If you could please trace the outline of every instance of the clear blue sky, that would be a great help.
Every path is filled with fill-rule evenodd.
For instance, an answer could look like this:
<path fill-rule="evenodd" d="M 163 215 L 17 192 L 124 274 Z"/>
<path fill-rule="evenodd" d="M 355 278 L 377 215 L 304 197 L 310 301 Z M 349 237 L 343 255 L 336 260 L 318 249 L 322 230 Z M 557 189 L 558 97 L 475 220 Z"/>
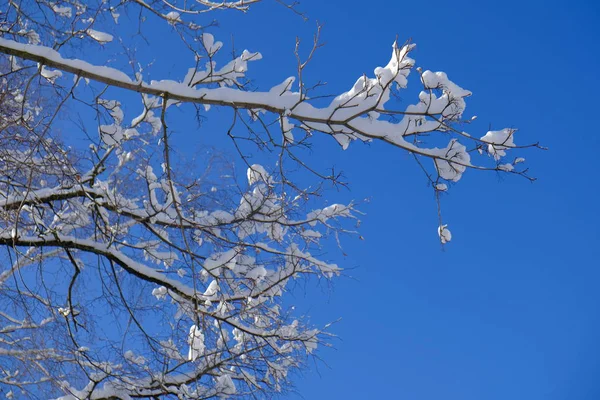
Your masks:
<path fill-rule="evenodd" d="M 361 228 L 365 241 L 345 240 L 346 258 L 332 249 L 331 256 L 350 270 L 331 287 L 326 284 L 297 291 L 293 300 L 311 313 L 313 322 L 321 324 L 342 318 L 333 328 L 335 350 L 325 349 L 320 354 L 327 364 L 311 362 L 309 369 L 296 377 L 298 395 L 308 399 L 503 400 L 600 400 L 600 221 L 598 207 L 599 96 L 600 86 L 600 3 L 593 1 L 412 1 L 304 0 L 300 7 L 312 18 L 325 23 L 323 39 L 328 45 L 317 54 L 308 77 L 326 80 L 332 93 L 347 90 L 362 73 L 372 74 L 374 67 L 388 63 L 391 43 L 397 34 L 401 42 L 411 37 L 418 46 L 413 58 L 426 69 L 446 71 L 454 81 L 475 93 L 468 101 L 467 114 L 480 117 L 470 131 L 477 136 L 483 135 L 491 123 L 494 128 L 518 127 L 517 144 L 539 141 L 550 150 L 524 152 L 533 175 L 540 179 L 533 184 L 517 177 L 469 171 L 443 200 L 445 220 L 451 225 L 454 241 L 441 252 L 437 237 L 435 204 L 424 176 L 408 155 L 388 146 L 353 144 L 345 153 L 329 138 L 317 138 L 313 161 L 324 167 L 332 165 L 345 171 L 352 190 L 329 193 L 331 201 L 370 198 L 361 208 L 366 214 Z M 282 8 L 267 4 L 254 7 L 247 16 L 220 13 L 221 26 L 210 31 L 227 46 L 233 31 L 237 48 L 262 52 L 264 60 L 251 64 L 249 74 L 261 88 L 267 88 L 294 73 L 293 39 L 298 34 L 308 45 L 314 28 L 313 22 L 305 23 Z M 210 143 L 209 131 L 218 126 L 220 110 L 213 110 L 197 141 Z M 188 131 L 181 140 L 197 142 Z"/>

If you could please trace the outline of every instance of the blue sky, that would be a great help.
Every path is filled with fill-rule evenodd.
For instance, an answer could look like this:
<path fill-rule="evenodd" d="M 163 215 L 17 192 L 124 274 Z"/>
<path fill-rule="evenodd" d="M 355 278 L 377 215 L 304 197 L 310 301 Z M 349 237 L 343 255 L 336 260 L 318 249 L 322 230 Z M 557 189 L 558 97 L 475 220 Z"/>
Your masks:
<path fill-rule="evenodd" d="M 298 398 L 312 399 L 503 400 L 600 399 L 600 290 L 600 245 L 597 180 L 600 139 L 594 122 L 598 114 L 600 5 L 593 1 L 519 1 L 487 2 L 434 0 L 426 2 L 330 0 L 302 2 L 301 8 L 312 18 L 324 22 L 323 40 L 328 44 L 316 55 L 309 77 L 326 80 L 332 93 L 346 90 L 361 74 L 387 62 L 392 40 L 412 38 L 418 46 L 413 56 L 422 67 L 447 72 L 452 79 L 475 94 L 468 100 L 467 113 L 480 117 L 469 131 L 483 135 L 491 123 L 494 128 L 518 127 L 518 143 L 539 141 L 550 149 L 524 153 L 537 183 L 493 173 L 468 172 L 443 200 L 444 218 L 451 226 L 455 240 L 442 252 L 437 241 L 435 204 L 425 179 L 409 156 L 382 144 L 363 145 L 355 143 L 343 153 L 331 139 L 317 139 L 313 161 L 343 169 L 351 185 L 351 191 L 330 194 L 329 199 L 371 198 L 361 209 L 367 213 L 361 226 L 365 242 L 345 240 L 346 257 L 337 257 L 351 277 L 294 294 L 296 300 L 309 310 L 315 324 L 342 318 L 333 328 L 335 349 L 320 352 L 327 365 L 318 362 L 296 378 Z M 261 51 L 265 59 L 251 66 L 250 73 L 261 87 L 269 87 L 294 72 L 292 46 L 296 34 L 308 44 L 315 26 L 289 15 L 285 10 L 259 5 L 246 16 L 226 14 L 214 35 L 235 33 L 236 47 Z"/>
<path fill-rule="evenodd" d="M 331 138 L 317 136 L 311 161 L 317 166 L 340 168 L 351 183 L 350 190 L 328 192 L 329 201 L 370 200 L 359 207 L 366 213 L 360 230 L 366 241 L 344 239 L 345 257 L 333 247 L 329 256 L 348 269 L 346 276 L 333 282 L 311 285 L 293 292 L 291 301 L 310 313 L 313 322 L 320 325 L 341 318 L 333 327 L 335 349 L 321 350 L 322 362 L 313 363 L 295 379 L 298 395 L 286 396 L 291 399 L 522 400 L 600 399 L 600 290 L 600 245 L 597 178 L 600 142 L 595 121 L 598 114 L 600 7 L 595 1 L 515 1 L 489 2 L 432 0 L 425 2 L 336 0 L 305 1 L 299 6 L 312 19 L 308 23 L 272 3 L 254 6 L 248 14 L 216 13 L 221 25 L 210 31 L 228 47 L 233 32 L 236 48 L 262 52 L 264 60 L 250 64 L 249 75 L 264 90 L 294 74 L 296 61 L 292 52 L 296 34 L 309 46 L 317 19 L 325 24 L 322 39 L 328 44 L 317 53 L 307 74 L 308 79 L 327 81 L 330 94 L 347 90 L 360 75 L 388 62 L 393 39 L 412 39 L 418 46 L 413 56 L 424 69 L 446 71 L 451 79 L 474 93 L 467 101 L 467 114 L 479 116 L 469 132 L 481 137 L 489 128 L 518 127 L 517 144 L 540 141 L 549 151 L 532 150 L 522 153 L 538 182 L 532 184 L 522 178 L 469 170 L 443 199 L 444 218 L 453 231 L 453 241 L 442 251 L 438 242 L 436 205 L 425 177 L 409 155 L 384 144 L 353 144 L 343 152 Z M 174 121 L 175 140 L 195 146 L 209 145 L 230 146 L 221 133 L 227 112 L 214 108 L 200 129 Z M 157 66 L 148 70 L 152 74 L 168 64 L 173 77 L 180 78 L 192 61 L 175 57 L 164 60 L 157 55 Z M 156 55 L 139 53 L 140 61 Z M 160 32 L 148 32 L 150 38 L 160 38 Z"/>

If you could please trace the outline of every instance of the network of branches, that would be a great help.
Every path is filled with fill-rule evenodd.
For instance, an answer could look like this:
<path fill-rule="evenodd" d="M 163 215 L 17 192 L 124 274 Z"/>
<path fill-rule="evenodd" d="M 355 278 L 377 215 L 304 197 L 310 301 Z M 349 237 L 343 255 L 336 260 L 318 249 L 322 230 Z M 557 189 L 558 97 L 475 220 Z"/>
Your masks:
<path fill-rule="evenodd" d="M 313 276 L 326 279 L 339 275 L 342 269 L 321 256 L 328 240 L 335 244 L 341 234 L 356 234 L 359 213 L 353 204 L 324 203 L 322 188 L 329 184 L 342 184 L 339 175 L 314 168 L 305 153 L 315 135 L 330 135 L 344 150 L 354 141 L 380 141 L 412 155 L 421 166 L 437 198 L 470 169 L 495 171 L 528 177 L 523 158 L 506 155 L 526 146 L 515 145 L 513 128 L 491 131 L 478 138 L 461 129 L 471 120 L 462 117 L 469 92 L 452 82 L 445 73 L 419 69 L 410 55 L 414 45 L 393 43 L 389 63 L 358 79 L 348 91 L 330 97 L 322 82 L 306 83 L 303 74 L 321 47 L 319 26 L 304 58 L 296 41 L 297 70 L 266 91 L 249 84 L 248 67 L 262 58 L 254 49 L 228 53 L 214 37 L 216 12 L 244 13 L 261 0 L 216 1 L 114 0 L 8 0 L 0 11 L 0 242 L 3 262 L 0 268 L 0 393 L 10 398 L 113 399 L 152 398 L 200 399 L 222 397 L 263 398 L 290 388 L 289 372 L 302 366 L 319 345 L 328 343 L 327 327 L 314 327 L 282 300 L 296 280 Z M 203 126 L 190 125 L 189 132 L 173 132 L 169 125 L 183 113 L 196 119 L 211 118 L 211 107 L 222 109 L 231 119 L 215 134 L 229 137 L 248 173 L 244 180 L 236 179 L 230 158 L 210 149 L 194 159 L 177 145 L 176 135 L 193 135 Z M 135 51 L 142 45 L 155 57 L 169 57 L 171 51 L 189 51 L 190 65 L 178 75 L 149 81 Z M 409 72 L 422 89 L 414 104 L 403 105 L 397 94 L 408 86 Z M 276 155 L 273 165 L 258 165 L 249 158 L 249 149 Z M 292 4 L 275 1 L 269 6 L 289 8 L 291 18 L 306 17 Z M 443 244 L 452 238 L 440 215 L 438 234 Z M 146 31 L 159 28 L 168 35 L 157 45 Z M 305 188 L 295 177 L 299 170 L 316 183 Z"/>

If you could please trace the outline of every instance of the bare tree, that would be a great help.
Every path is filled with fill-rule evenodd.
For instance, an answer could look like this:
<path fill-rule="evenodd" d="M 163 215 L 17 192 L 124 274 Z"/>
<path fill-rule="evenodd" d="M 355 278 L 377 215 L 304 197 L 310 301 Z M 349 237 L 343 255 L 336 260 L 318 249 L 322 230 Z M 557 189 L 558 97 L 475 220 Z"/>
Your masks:
<path fill-rule="evenodd" d="M 320 46 L 318 29 L 307 58 L 302 58 L 296 43 L 297 73 L 267 91 L 249 90 L 246 74 L 249 64 L 262 58 L 259 52 L 244 51 L 228 59 L 222 45 L 208 31 L 212 11 L 225 9 L 242 13 L 259 0 L 217 1 L 144 1 L 10 0 L 0 15 L 0 238 L 4 254 L 0 274 L 0 391 L 7 396 L 62 399 L 263 397 L 289 388 L 288 371 L 299 367 L 327 337 L 326 327 L 314 328 L 280 301 L 295 279 L 314 275 L 329 278 L 340 274 L 340 267 L 315 256 L 329 236 L 334 240 L 342 233 L 355 233 L 357 213 L 352 203 L 319 206 L 322 184 L 342 184 L 337 174 L 315 170 L 303 153 L 314 134 L 330 135 L 345 149 L 353 140 L 385 142 L 412 154 L 424 170 L 436 194 L 448 189 L 446 182 L 457 182 L 467 169 L 489 170 L 528 176 L 522 158 L 502 162 L 508 150 L 519 148 L 514 142 L 514 129 L 491 131 L 479 139 L 461 130 L 467 92 L 442 73 L 415 69 L 422 88 L 417 103 L 398 109 L 397 93 L 405 87 L 416 62 L 408 56 L 414 44 L 394 45 L 388 65 L 374 69 L 374 77 L 361 76 L 350 90 L 326 100 L 321 82 L 309 86 L 302 73 Z M 247 169 L 247 183 L 235 179 L 230 161 L 216 152 L 195 162 L 178 161 L 190 154 L 172 145 L 171 110 L 176 107 L 195 118 L 210 117 L 209 107 L 227 109 L 232 121 L 219 133 L 230 137 Z M 170 36 L 165 42 L 183 44 L 195 64 L 173 80 L 145 81 L 143 68 L 136 66 L 131 33 L 142 39 L 149 24 L 168 24 Z M 274 166 L 265 168 L 248 160 L 250 147 L 276 156 Z M 314 177 L 318 184 L 304 189 L 294 177 L 297 170 Z M 443 244 L 452 238 L 440 215 L 438 233 Z M 95 46 L 111 57 L 99 63 Z M 168 56 L 169 47 L 153 53 Z M 279 3 L 297 13 L 296 5 Z M 480 153 L 480 164 L 471 160 Z"/>

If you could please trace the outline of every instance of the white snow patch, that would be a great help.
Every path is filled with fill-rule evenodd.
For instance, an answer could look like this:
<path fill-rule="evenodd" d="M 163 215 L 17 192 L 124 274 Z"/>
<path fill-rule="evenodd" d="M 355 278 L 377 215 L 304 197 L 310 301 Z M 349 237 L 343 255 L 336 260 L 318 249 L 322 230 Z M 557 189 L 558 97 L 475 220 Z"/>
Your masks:
<path fill-rule="evenodd" d="M 447 224 L 445 224 L 438 227 L 438 234 L 440 238 L 442 244 L 445 244 L 451 241 L 452 237 L 451 231 L 447 228 Z"/>
<path fill-rule="evenodd" d="M 111 42 L 113 40 L 113 36 L 107 33 L 99 31 L 92 29 L 87 29 L 86 32 L 91 38 L 97 41 L 102 44 Z"/>

